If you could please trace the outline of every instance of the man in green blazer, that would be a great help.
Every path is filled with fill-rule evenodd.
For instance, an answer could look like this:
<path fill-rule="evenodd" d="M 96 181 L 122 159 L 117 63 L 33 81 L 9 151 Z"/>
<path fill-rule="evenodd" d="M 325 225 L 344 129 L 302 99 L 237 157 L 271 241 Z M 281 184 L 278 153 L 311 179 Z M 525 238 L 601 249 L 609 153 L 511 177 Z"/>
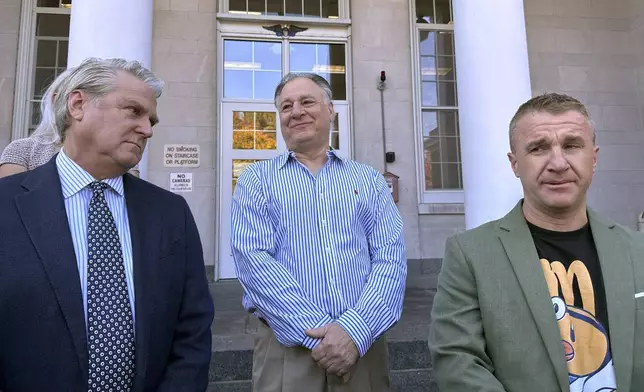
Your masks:
<path fill-rule="evenodd" d="M 586 196 L 596 166 L 598 149 L 595 143 L 594 127 L 586 109 L 579 101 L 566 95 L 546 94 L 529 100 L 520 107 L 510 124 L 511 151 L 508 155 L 513 171 L 521 181 L 525 197 L 505 217 L 449 238 L 434 300 L 429 339 L 434 374 L 441 392 L 569 392 L 644 391 L 644 236 L 604 219 L 587 206 Z"/>

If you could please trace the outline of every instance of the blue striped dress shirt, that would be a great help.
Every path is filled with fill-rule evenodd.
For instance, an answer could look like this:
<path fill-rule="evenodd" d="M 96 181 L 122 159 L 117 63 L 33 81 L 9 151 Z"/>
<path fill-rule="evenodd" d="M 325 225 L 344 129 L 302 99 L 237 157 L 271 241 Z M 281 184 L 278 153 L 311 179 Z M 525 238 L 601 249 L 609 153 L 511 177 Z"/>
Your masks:
<path fill-rule="evenodd" d="M 82 292 L 86 324 L 87 324 L 87 264 L 88 259 L 87 238 L 87 227 L 89 206 L 93 192 L 88 186 L 96 179 L 72 160 L 61 150 L 57 157 L 56 162 L 61 184 L 65 207 L 74 247 Z M 128 290 L 133 319 L 135 314 L 134 307 L 133 257 L 128 216 L 124 193 L 123 176 L 103 180 L 111 187 L 105 193 L 106 201 L 115 221 L 123 255 Z"/>
<path fill-rule="evenodd" d="M 305 335 L 305 330 L 334 322 L 339 323 L 352 338 L 362 357 L 373 342 L 397 322 L 401 314 L 407 272 L 402 220 L 382 174 L 369 166 L 339 157 L 331 150 L 325 164 L 315 176 L 289 152 L 272 159 L 251 164 L 238 178 L 233 197 L 231 215 L 231 244 L 238 277 L 245 291 L 243 302 L 246 309 L 267 321 L 280 343 L 286 346 L 302 346 L 312 349 L 320 342 Z"/>

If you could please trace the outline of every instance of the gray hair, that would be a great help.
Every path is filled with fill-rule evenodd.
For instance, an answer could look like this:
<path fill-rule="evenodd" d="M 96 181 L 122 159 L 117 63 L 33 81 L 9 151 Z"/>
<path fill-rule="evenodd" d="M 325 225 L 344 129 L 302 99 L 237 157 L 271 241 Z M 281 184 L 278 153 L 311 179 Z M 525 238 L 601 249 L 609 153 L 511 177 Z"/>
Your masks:
<path fill-rule="evenodd" d="M 31 137 L 41 138 L 44 143 L 60 144 L 64 141 L 66 129 L 69 126 L 68 100 L 73 91 L 79 90 L 85 92 L 93 102 L 115 89 L 115 81 L 120 70 L 129 73 L 145 83 L 153 90 L 157 98 L 161 97 L 164 82 L 155 75 L 138 61 L 129 61 L 118 58 L 107 59 L 89 58 L 76 67 L 68 69 L 59 75 L 45 92 L 41 104 L 41 121 Z"/>
<path fill-rule="evenodd" d="M 317 74 L 313 73 L 290 73 L 284 76 L 276 88 L 274 96 L 274 103 L 277 108 L 278 106 L 278 100 L 285 85 L 291 81 L 295 79 L 300 78 L 308 79 L 312 81 L 324 91 L 324 97 L 325 103 L 329 103 L 333 100 L 332 95 L 332 90 L 330 85 L 325 78 Z"/>

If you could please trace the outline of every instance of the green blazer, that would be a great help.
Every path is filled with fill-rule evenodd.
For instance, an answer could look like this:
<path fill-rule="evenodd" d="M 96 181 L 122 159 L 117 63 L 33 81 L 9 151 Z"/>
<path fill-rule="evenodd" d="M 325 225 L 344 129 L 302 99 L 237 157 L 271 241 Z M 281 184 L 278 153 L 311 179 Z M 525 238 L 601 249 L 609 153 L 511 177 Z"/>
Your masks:
<path fill-rule="evenodd" d="M 506 217 L 449 238 L 433 304 L 429 340 L 434 375 L 442 392 L 542 392 L 569 391 L 568 372 L 561 338 L 552 303 L 537 252 L 519 203 Z M 644 391 L 644 236 L 602 218 L 589 208 L 588 215 L 603 274 L 609 321 L 610 341 L 618 392 Z"/>

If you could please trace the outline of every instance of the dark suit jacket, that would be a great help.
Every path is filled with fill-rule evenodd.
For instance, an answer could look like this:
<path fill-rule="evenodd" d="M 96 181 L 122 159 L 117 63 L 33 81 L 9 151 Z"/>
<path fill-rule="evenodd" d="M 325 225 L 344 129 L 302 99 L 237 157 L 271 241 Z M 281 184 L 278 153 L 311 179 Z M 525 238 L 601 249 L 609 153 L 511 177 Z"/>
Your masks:
<path fill-rule="evenodd" d="M 433 306 L 429 342 L 435 376 L 440 390 L 447 392 L 542 392 L 569 391 L 568 371 L 560 331 L 536 248 L 519 204 L 507 215 L 501 219 L 451 237 L 448 241 Z M 602 270 L 609 321 L 610 341 L 618 392 L 644 391 L 644 296 L 644 236 L 604 219 L 589 209 L 588 215 Z"/>
<path fill-rule="evenodd" d="M 46 391 L 87 392 L 88 356 L 84 314 L 78 269 L 54 156 L 50 162 L 32 171 L 0 179 L 0 390 L 7 392 L 41 392 Z M 132 392 L 156 391 L 206 391 L 211 353 L 211 324 L 214 312 L 205 274 L 201 243 L 195 222 L 187 204 L 183 198 L 130 175 L 124 176 L 124 189 L 131 231 L 135 293 L 136 374 Z"/>

